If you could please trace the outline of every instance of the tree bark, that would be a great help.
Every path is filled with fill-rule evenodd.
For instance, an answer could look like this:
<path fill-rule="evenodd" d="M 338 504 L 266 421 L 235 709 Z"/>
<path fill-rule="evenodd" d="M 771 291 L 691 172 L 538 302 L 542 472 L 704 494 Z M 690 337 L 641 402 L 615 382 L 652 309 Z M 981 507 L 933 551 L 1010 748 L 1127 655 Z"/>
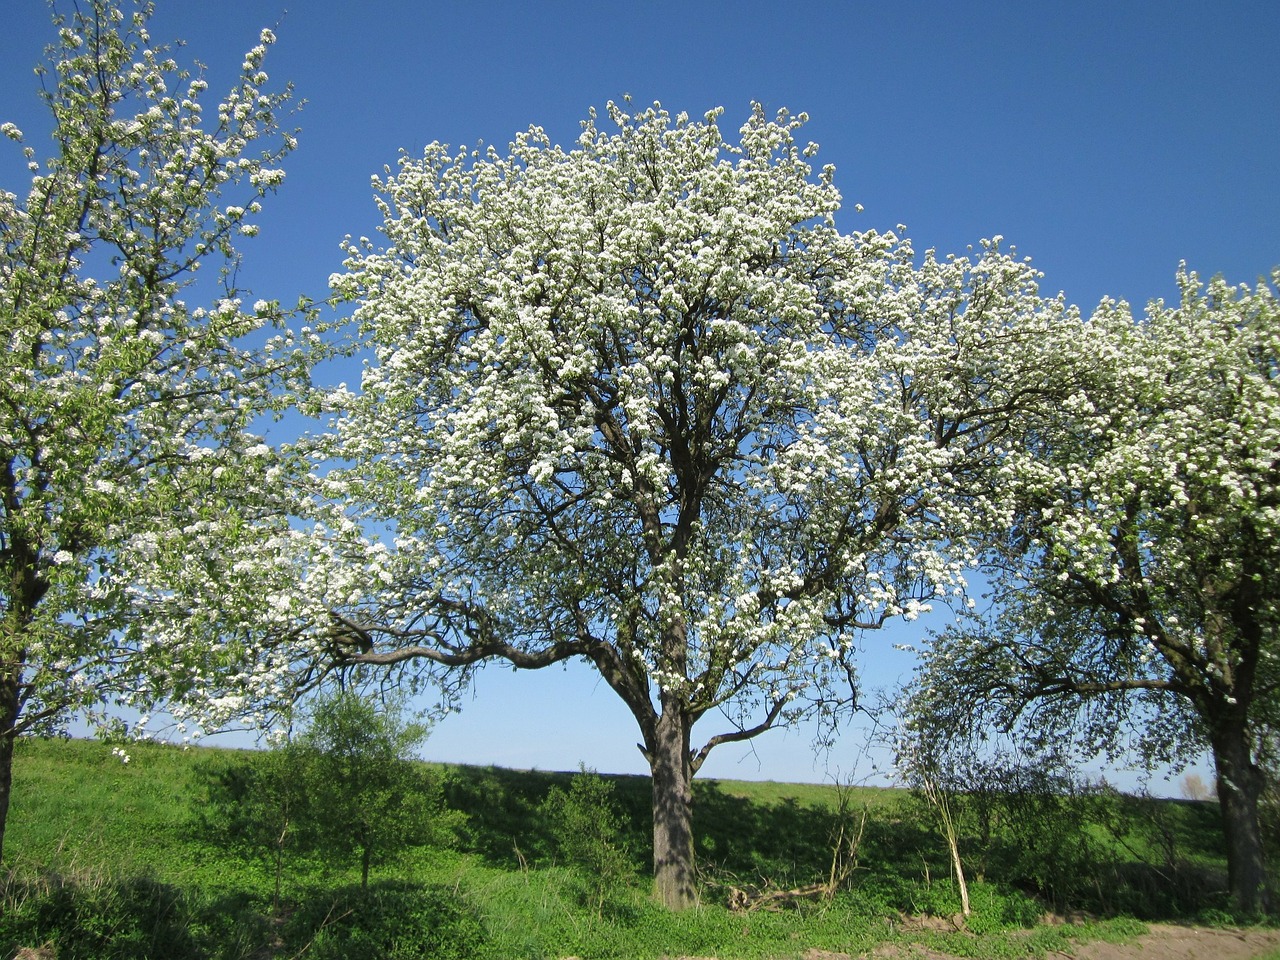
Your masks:
<path fill-rule="evenodd" d="M 692 825 L 692 769 L 689 744 L 692 722 L 685 713 L 669 705 L 657 722 L 651 743 L 646 744 L 651 770 L 653 799 L 654 883 L 655 896 L 668 909 L 680 911 L 695 903 L 694 856 Z"/>
<path fill-rule="evenodd" d="M 1233 724 L 1215 733 L 1211 741 L 1216 773 L 1220 809 L 1227 848 L 1229 894 L 1236 909 L 1246 914 L 1256 913 L 1269 908 L 1270 898 L 1266 883 L 1264 852 L 1259 822 L 1258 803 L 1264 783 L 1264 774 L 1253 761 L 1248 736 L 1242 724 Z"/>
<path fill-rule="evenodd" d="M 12 768 L 19 708 L 19 678 L 13 675 L 11 671 L 4 671 L 4 675 L 0 678 L 0 862 L 2 862 L 7 816 L 10 804 L 12 780 Z"/>

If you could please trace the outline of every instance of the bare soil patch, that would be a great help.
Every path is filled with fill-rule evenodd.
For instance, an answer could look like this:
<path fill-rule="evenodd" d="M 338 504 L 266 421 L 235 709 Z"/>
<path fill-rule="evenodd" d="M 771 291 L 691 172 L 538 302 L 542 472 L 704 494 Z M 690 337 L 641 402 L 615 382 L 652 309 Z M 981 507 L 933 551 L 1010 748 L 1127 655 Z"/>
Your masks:
<path fill-rule="evenodd" d="M 1255 960 L 1280 949 L 1280 930 L 1259 928 L 1210 928 L 1150 923 L 1148 933 L 1125 944 L 1094 942 L 1076 945 L 1070 954 L 1060 952 L 1049 955 L 1054 960 L 1187 960 Z M 878 947 L 869 954 L 851 954 L 812 949 L 803 954 L 803 960 L 962 960 L 953 955 L 916 944 L 901 945 L 894 944 Z M 717 960 L 713 957 L 680 956 L 669 960 Z M 564 960 L 579 960 L 575 956 Z"/>
<path fill-rule="evenodd" d="M 1074 955 L 1081 960 L 1132 960 L 1139 958 L 1157 960 L 1252 960 L 1280 947 L 1280 930 L 1255 928 L 1241 929 L 1225 929 L 1151 924 L 1149 933 L 1132 943 L 1120 945 L 1095 942 L 1079 946 Z"/>
<path fill-rule="evenodd" d="M 1077 960 L 1254 960 L 1280 948 L 1280 930 L 1259 928 L 1246 929 L 1193 927 L 1150 923 L 1148 933 L 1125 944 L 1094 942 L 1076 945 L 1070 955 Z M 876 949 L 870 956 L 875 960 L 957 960 L 953 956 L 918 945 L 890 945 Z M 860 960 L 854 956 L 814 950 L 805 955 L 805 960 Z M 1068 954 L 1055 954 L 1057 958 Z"/>

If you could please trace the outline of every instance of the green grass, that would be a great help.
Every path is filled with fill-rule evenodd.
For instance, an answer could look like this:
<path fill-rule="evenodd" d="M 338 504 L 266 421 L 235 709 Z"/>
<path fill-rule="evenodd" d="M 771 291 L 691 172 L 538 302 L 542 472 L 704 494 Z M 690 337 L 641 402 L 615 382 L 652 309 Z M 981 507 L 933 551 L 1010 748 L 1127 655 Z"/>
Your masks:
<path fill-rule="evenodd" d="M 537 809 L 552 786 L 566 787 L 571 775 L 469 767 L 445 767 L 447 801 L 468 816 L 456 849 L 411 848 L 375 874 L 368 895 L 359 894 L 357 865 L 320 857 L 287 861 L 282 917 L 272 917 L 273 876 L 266 860 L 234 855 L 199 826 L 202 786 L 210 770 L 245 761 L 241 751 L 134 744 L 127 766 L 97 742 L 22 740 L 18 746 L 5 856 L 5 912 L 0 917 L 0 956 L 11 956 L 17 947 L 56 943 L 59 960 L 183 957 L 192 960 L 269 960 L 276 957 L 332 957 L 655 958 L 688 955 L 722 958 L 792 958 L 814 948 L 860 955 L 885 942 L 915 943 L 964 957 L 1040 956 L 1069 949 L 1071 939 L 1130 938 L 1143 929 L 1133 918 L 1195 920 L 1199 911 L 1221 910 L 1222 899 L 1204 895 L 1222 880 L 1214 811 L 1207 805 L 1167 803 L 1152 808 L 1118 797 L 1107 810 L 1111 829 L 1061 816 L 1044 829 L 1061 834 L 1045 849 L 1074 852 L 1073 867 L 1094 872 L 1067 880 L 1038 868 L 1000 831 L 985 848 L 971 836 L 974 914 L 963 933 L 943 919 L 960 912 L 943 845 L 916 802 L 903 791 L 866 789 L 844 792 L 845 812 L 867 818 L 852 883 L 832 900 L 777 911 L 733 912 L 724 906 L 727 889 L 786 888 L 821 880 L 829 867 L 832 831 L 839 825 L 841 794 L 835 787 L 707 780 L 695 783 L 695 833 L 704 883 L 699 907 L 671 915 L 651 902 L 644 876 L 650 852 L 648 780 L 641 777 L 609 777 L 635 860 L 636 879 L 598 908 L 583 902 L 583 878 L 562 865 Z M 1069 888 L 1076 901 L 1064 906 L 1111 918 L 1068 926 L 1038 924 L 1049 901 Z M 1190 904 L 1153 895 L 1172 868 L 1187 870 L 1199 899 Z"/>

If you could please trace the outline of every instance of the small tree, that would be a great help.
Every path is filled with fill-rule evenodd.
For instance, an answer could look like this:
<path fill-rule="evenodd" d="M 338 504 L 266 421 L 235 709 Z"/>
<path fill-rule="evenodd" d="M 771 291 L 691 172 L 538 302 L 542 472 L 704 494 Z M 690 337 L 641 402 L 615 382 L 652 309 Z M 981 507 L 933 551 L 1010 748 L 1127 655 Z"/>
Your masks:
<path fill-rule="evenodd" d="M 206 836 L 218 845 L 241 850 L 251 856 L 264 858 L 271 866 L 274 877 L 273 910 L 279 914 L 286 851 L 296 846 L 296 837 L 307 821 L 305 785 L 306 775 L 304 758 L 296 745 L 288 744 L 271 750 L 249 755 L 229 764 L 219 762 L 206 768 L 205 804 L 198 815 Z"/>
<path fill-rule="evenodd" d="M 540 813 L 552 836 L 557 853 L 582 876 L 597 914 L 602 911 L 606 902 L 618 893 L 635 874 L 635 865 L 626 841 L 626 831 L 617 807 L 611 783 L 594 772 L 584 769 L 573 777 L 567 790 L 554 786 L 541 805 Z"/>
<path fill-rule="evenodd" d="M 0 189 L 0 851 L 8 809 L 14 737 L 25 731 L 55 729 L 78 711 L 105 722 L 98 708 L 115 698 L 142 705 L 202 688 L 215 673 L 241 669 L 194 619 L 164 643 L 142 635 L 150 618 L 137 615 L 139 567 L 148 567 L 161 584 L 200 579 L 199 572 L 253 537 L 258 546 L 289 534 L 283 511 L 267 501 L 264 479 L 286 469 L 248 427 L 302 381 L 303 369 L 291 334 L 270 335 L 283 316 L 277 304 L 261 301 L 246 310 L 234 284 L 239 238 L 256 234 L 260 201 L 284 179 L 278 164 L 296 142 L 279 124 L 291 93 L 267 91 L 263 61 L 274 36 L 264 29 L 227 96 L 205 111 L 207 81 L 181 68 L 147 31 L 151 5 L 120 0 L 81 0 L 67 18 L 55 14 L 56 40 L 39 72 L 53 125 L 52 155 L 44 160 L 13 123 L 0 124 L 0 136 L 23 145 L 31 182 L 15 193 Z M 183 292 L 204 264 L 210 304 L 188 304 Z M 227 562 L 220 580 L 242 579 Z M 262 605 L 265 582 L 258 578 L 254 605 Z M 199 539 L 202 548 L 186 551 L 177 544 Z M 233 628 L 237 614 L 227 611 L 222 626 Z"/>
<path fill-rule="evenodd" d="M 318 848 L 341 853 L 355 852 L 359 856 L 362 888 L 367 888 L 370 867 L 389 859 L 400 846 L 429 843 L 442 837 L 442 793 L 438 780 L 411 757 L 430 734 L 427 725 L 405 720 L 400 704 L 383 705 L 354 691 L 347 690 L 320 696 L 312 705 L 309 719 L 297 741 L 304 767 L 307 818 L 303 828 L 307 841 Z"/>

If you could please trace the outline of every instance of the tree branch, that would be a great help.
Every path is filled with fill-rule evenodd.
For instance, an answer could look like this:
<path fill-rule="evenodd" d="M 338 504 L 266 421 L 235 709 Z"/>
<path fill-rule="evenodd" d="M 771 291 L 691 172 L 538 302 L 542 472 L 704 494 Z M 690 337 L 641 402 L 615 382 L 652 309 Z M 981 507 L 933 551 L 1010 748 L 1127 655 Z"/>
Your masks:
<path fill-rule="evenodd" d="M 785 696 L 775 701 L 766 717 L 755 726 L 713 736 L 691 757 L 691 771 L 696 774 L 703 764 L 711 751 L 717 746 L 731 742 L 739 742 L 752 739 L 772 728 L 780 716 L 788 700 Z"/>

